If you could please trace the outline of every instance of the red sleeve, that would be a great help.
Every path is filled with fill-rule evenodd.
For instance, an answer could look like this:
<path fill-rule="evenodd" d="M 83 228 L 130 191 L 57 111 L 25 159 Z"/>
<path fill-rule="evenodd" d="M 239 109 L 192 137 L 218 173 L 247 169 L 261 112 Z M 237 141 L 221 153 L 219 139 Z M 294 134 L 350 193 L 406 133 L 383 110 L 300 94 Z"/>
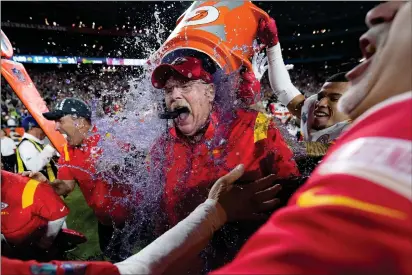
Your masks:
<path fill-rule="evenodd" d="M 58 163 L 59 167 L 57 177 L 60 180 L 74 180 L 74 178 L 69 167 L 68 166 L 68 162 L 65 161 L 64 156 L 61 156 L 59 159 Z"/>
<path fill-rule="evenodd" d="M 274 156 L 274 160 L 269 162 L 268 164 L 270 167 L 270 173 L 277 174 L 281 178 L 286 178 L 299 175 L 299 171 L 295 161 L 293 158 L 293 153 L 284 139 L 281 133 L 277 128 L 275 122 L 271 121 L 269 126 L 268 133 L 268 137 L 267 141 L 265 145 L 265 152 L 271 151 Z M 275 163 L 275 165 L 272 164 Z"/>
<path fill-rule="evenodd" d="M 1 256 L 1 274 L 19 274 L 23 275 L 42 274 L 54 274 L 58 275 L 71 274 L 76 274 L 93 275 L 97 274 L 102 275 L 120 275 L 117 267 L 109 262 L 101 262 L 95 261 L 89 262 L 83 261 L 85 262 L 75 261 L 77 262 L 61 261 L 54 261 L 46 263 L 41 263 L 34 261 L 24 261 L 11 259 Z"/>
<path fill-rule="evenodd" d="M 53 221 L 59 219 L 68 215 L 69 214 L 69 210 L 67 206 L 62 199 L 58 196 L 50 185 L 45 183 L 40 183 L 37 187 L 34 197 L 33 214 L 37 215 L 49 221 Z"/>
<path fill-rule="evenodd" d="M 407 199 L 374 184 L 351 176 L 335 175 L 324 178 L 323 187 L 314 193 L 314 185 L 319 188 L 319 183 L 310 185 L 306 184 L 303 191 L 298 191 L 288 206 L 272 215 L 270 219 L 244 246 L 233 262 L 212 273 L 215 274 L 368 274 L 412 274 L 412 266 L 409 259 L 412 254 L 412 243 L 409 238 L 412 234 L 410 204 Z"/>

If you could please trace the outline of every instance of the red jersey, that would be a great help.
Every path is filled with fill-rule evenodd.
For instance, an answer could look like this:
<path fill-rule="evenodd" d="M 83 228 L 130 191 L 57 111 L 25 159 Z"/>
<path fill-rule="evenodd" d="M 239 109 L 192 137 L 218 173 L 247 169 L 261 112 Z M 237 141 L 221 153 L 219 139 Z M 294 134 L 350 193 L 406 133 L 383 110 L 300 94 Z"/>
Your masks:
<path fill-rule="evenodd" d="M 1 232 L 9 243 L 16 244 L 24 243 L 25 241 L 29 241 L 33 238 L 42 237 L 46 231 L 48 222 L 57 220 L 68 215 L 69 209 L 63 201 L 55 192 L 49 184 L 39 182 L 32 179 L 1 170 Z"/>
<path fill-rule="evenodd" d="M 64 153 L 59 160 L 59 168 L 57 178 L 61 180 L 75 180 L 77 181 L 87 203 L 93 210 L 97 218 L 102 224 L 109 225 L 114 221 L 118 225 L 123 224 L 130 215 L 129 205 L 124 199 L 132 194 L 125 185 L 119 184 L 109 184 L 100 177 L 97 173 L 96 166 L 96 162 L 101 155 L 103 151 L 98 145 L 100 139 L 100 135 L 96 133 L 98 129 L 93 129 L 94 134 L 84 140 L 81 146 L 65 146 Z"/>
<path fill-rule="evenodd" d="M 24 261 L 12 259 L 1 256 L 1 274 L 8 274 L 31 275 L 43 274 L 66 275 L 71 274 L 98 275 L 120 275 L 117 267 L 109 262 L 105 262 L 93 261 L 89 262 L 81 261 L 53 261 L 46 263 L 41 263 L 34 261 Z"/>
<path fill-rule="evenodd" d="M 276 174 L 282 179 L 299 173 L 296 164 L 292 158 L 292 153 L 272 120 L 262 113 L 250 110 L 237 110 L 231 123 L 219 122 L 216 112 L 212 113 L 210 122 L 201 140 L 195 143 L 191 143 L 176 133 L 175 127 L 171 129 L 169 135 L 156 144 L 157 150 L 166 155 L 162 165 L 166 180 L 164 201 L 170 224 L 174 225 L 185 217 L 207 198 L 209 188 L 214 184 L 216 180 L 229 172 L 236 166 L 241 163 L 245 165 L 245 173 L 240 181 L 249 182 L 271 174 Z"/>
<path fill-rule="evenodd" d="M 408 92 L 385 101 L 374 107 L 356 120 L 351 127 L 336 143 L 305 185 L 292 197 L 288 206 L 272 215 L 271 219 L 249 240 L 232 263 L 213 273 L 216 274 L 368 274 L 412 274 L 411 256 L 412 252 L 412 171 L 411 148 L 412 130 L 411 112 L 412 108 L 412 93 Z"/>

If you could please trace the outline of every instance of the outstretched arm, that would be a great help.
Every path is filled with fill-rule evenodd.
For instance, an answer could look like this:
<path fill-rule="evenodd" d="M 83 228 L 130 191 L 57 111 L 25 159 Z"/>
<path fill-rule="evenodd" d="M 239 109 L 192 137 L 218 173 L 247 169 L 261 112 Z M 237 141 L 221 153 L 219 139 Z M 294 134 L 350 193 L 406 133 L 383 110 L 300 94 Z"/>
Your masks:
<path fill-rule="evenodd" d="M 273 91 L 283 105 L 285 105 L 294 116 L 301 117 L 301 110 L 305 98 L 292 83 L 288 72 L 283 60 L 276 24 L 274 19 L 270 18 L 269 20 L 262 19 L 259 23 L 258 32 L 258 38 L 267 46 L 268 68 L 269 80 Z"/>

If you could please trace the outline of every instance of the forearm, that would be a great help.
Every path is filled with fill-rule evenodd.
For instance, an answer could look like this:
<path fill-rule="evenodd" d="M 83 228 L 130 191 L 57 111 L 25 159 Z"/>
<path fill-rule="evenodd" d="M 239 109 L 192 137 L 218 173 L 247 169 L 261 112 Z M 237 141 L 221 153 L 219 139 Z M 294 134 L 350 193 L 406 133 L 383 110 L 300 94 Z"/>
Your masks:
<path fill-rule="evenodd" d="M 199 243 L 211 238 L 214 232 L 220 228 L 226 222 L 226 214 L 219 204 L 213 200 L 208 200 L 200 205 L 186 218 L 138 253 L 130 257 L 124 261 L 116 264 L 121 274 L 160 274 L 165 271 L 168 267 L 180 259 L 189 252 L 193 254 L 198 253 L 204 247 L 199 247 Z"/>
<path fill-rule="evenodd" d="M 300 118 L 301 114 L 300 114 L 303 101 L 304 101 L 304 97 L 292 83 L 288 72 L 284 63 L 281 51 L 280 42 L 278 44 L 272 47 L 267 49 L 268 63 L 269 64 L 268 69 L 269 80 L 273 91 L 283 105 L 287 106 L 290 112 L 294 115 Z"/>
<path fill-rule="evenodd" d="M 73 180 L 63 180 L 55 179 L 51 184 L 56 193 L 61 196 L 63 195 L 67 195 L 73 191 L 75 186 L 75 181 Z"/>

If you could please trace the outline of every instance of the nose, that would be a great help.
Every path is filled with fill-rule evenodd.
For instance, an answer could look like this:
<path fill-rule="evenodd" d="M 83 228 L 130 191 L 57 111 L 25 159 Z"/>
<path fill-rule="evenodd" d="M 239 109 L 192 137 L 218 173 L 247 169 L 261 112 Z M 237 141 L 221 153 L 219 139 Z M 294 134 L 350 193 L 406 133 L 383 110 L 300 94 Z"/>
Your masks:
<path fill-rule="evenodd" d="M 323 97 L 322 99 L 318 101 L 318 106 L 325 107 L 329 106 L 328 105 L 328 102 L 327 97 Z"/>
<path fill-rule="evenodd" d="M 388 1 L 390 2 L 383 3 L 377 6 L 368 12 L 365 19 L 366 25 L 370 28 L 373 26 L 380 24 L 385 23 L 391 22 L 402 5 L 403 5 L 407 2 L 395 1 Z"/>
<path fill-rule="evenodd" d="M 183 98 L 182 96 L 182 92 L 181 88 L 177 87 L 174 87 L 170 94 L 170 97 L 173 103 L 175 101 Z"/>

